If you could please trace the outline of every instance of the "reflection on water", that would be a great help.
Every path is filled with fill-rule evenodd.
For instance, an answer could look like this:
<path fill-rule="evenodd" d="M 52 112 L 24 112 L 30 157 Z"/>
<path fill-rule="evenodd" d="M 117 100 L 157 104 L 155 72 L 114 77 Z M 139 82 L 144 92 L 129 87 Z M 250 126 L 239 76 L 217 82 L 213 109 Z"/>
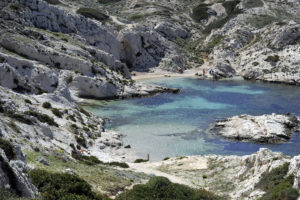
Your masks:
<path fill-rule="evenodd" d="M 190 78 L 171 78 L 167 79 L 155 79 L 154 83 L 166 86 L 181 88 L 180 94 L 162 94 L 147 98 L 141 98 L 117 101 L 94 101 L 95 105 L 85 107 L 99 116 L 111 118 L 107 128 L 115 129 L 127 135 L 124 139 L 124 144 L 130 144 L 140 157 L 145 157 L 148 152 L 153 160 L 159 160 L 168 156 L 210 154 L 219 154 L 226 155 L 230 154 L 241 155 L 253 153 L 261 147 L 266 147 L 276 151 L 281 151 L 290 155 L 300 154 L 300 134 L 296 133 L 289 143 L 273 145 L 248 143 L 227 141 L 220 138 L 205 134 L 205 131 L 214 120 L 241 114 L 248 114 L 257 115 L 275 113 L 283 114 L 288 112 L 296 114 L 300 117 L 300 88 L 295 86 L 248 82 L 240 80 L 222 81 L 209 81 Z"/>

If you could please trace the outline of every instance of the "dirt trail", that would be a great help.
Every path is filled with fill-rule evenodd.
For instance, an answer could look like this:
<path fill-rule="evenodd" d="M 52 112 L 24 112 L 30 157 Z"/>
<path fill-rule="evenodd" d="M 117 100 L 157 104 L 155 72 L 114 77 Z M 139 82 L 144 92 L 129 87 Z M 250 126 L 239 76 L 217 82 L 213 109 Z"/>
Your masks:
<path fill-rule="evenodd" d="M 188 156 L 190 157 L 178 158 L 172 158 L 168 160 L 164 161 L 155 162 L 139 163 L 130 163 L 130 170 L 132 170 L 138 172 L 142 172 L 148 174 L 152 174 L 156 176 L 162 176 L 167 178 L 172 182 L 187 185 L 191 187 L 195 187 L 195 185 L 190 181 L 184 177 L 182 177 L 174 175 L 161 171 L 160 172 L 160 168 L 163 168 L 167 170 L 176 171 L 191 171 L 196 170 L 207 169 L 208 167 L 207 160 L 205 157 L 197 156 Z"/>

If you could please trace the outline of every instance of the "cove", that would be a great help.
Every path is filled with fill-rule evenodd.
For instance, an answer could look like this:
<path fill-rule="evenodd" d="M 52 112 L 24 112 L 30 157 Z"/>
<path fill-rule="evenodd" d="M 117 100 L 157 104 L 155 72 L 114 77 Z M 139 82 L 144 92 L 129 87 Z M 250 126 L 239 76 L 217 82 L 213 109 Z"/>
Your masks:
<path fill-rule="evenodd" d="M 151 160 L 155 161 L 160 160 L 166 157 L 176 156 L 213 154 L 226 155 L 245 155 L 258 151 L 259 148 L 268 148 L 274 151 L 279 151 L 289 155 L 295 155 L 300 154 L 300 133 L 296 133 L 288 143 L 280 144 L 261 144 L 229 141 L 216 136 L 208 135 L 205 131 L 215 120 L 242 114 L 258 115 L 276 113 L 281 114 L 292 113 L 300 117 L 300 87 L 294 86 L 254 82 L 239 80 L 227 80 L 219 81 L 201 80 L 194 78 L 166 78 L 144 81 L 142 82 L 158 84 L 163 86 L 181 88 L 180 94 L 161 94 L 145 98 L 136 98 L 124 100 L 104 101 L 92 101 L 92 105 L 84 107 L 88 110 L 99 116 L 109 118 L 107 129 L 112 129 L 120 132 L 127 136 L 123 140 L 125 145 L 129 144 L 139 157 L 144 158 L 149 152 Z"/>

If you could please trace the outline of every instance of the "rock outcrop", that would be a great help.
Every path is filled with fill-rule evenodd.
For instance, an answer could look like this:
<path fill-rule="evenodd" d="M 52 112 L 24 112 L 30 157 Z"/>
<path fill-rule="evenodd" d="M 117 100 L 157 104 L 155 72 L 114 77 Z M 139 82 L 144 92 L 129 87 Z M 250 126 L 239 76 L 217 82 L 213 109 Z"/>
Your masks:
<path fill-rule="evenodd" d="M 288 175 L 293 175 L 294 177 L 294 183 L 293 187 L 299 189 L 300 189 L 300 155 L 293 157 L 290 162 L 289 168 Z"/>
<path fill-rule="evenodd" d="M 8 190 L 17 194 L 21 196 L 30 198 L 34 198 L 38 196 L 38 191 L 35 186 L 31 183 L 29 178 L 26 172 L 27 172 L 28 168 L 26 163 L 25 158 L 19 148 L 16 149 L 12 148 L 14 146 L 8 142 L 3 142 L 3 138 L 0 138 L 0 146 L 5 145 L 5 147 L 3 146 L 7 152 L 0 148 L 0 189 Z M 14 156 L 9 154 L 14 153 Z"/>
<path fill-rule="evenodd" d="M 244 115 L 236 116 L 223 120 L 219 120 L 207 131 L 210 133 L 222 136 L 223 137 L 229 139 L 241 141 L 249 141 L 263 143 L 276 143 L 285 142 L 289 140 L 293 133 L 297 131 L 300 123 L 298 119 L 294 116 L 289 114 L 285 115 L 279 115 L 274 114 L 270 115 L 254 116 L 248 115 Z"/>
<path fill-rule="evenodd" d="M 290 163 L 287 175 L 292 174 L 296 174 L 300 171 L 299 164 L 299 156 L 291 158 L 278 152 L 273 152 L 262 147 L 259 151 L 250 155 L 242 156 L 233 156 L 235 155 L 226 156 L 214 155 L 177 157 L 153 163 L 131 164 L 131 168 L 138 171 L 167 177 L 174 182 L 188 185 L 192 187 L 200 188 L 204 188 L 217 194 L 225 196 L 229 199 L 236 200 L 244 199 L 251 200 L 256 200 L 262 197 L 265 192 L 257 184 L 263 179 L 265 174 L 272 171 L 274 169 L 284 165 L 286 163 Z M 298 180 L 298 176 L 294 176 L 294 184 L 295 188 L 299 187 L 296 184 Z"/>

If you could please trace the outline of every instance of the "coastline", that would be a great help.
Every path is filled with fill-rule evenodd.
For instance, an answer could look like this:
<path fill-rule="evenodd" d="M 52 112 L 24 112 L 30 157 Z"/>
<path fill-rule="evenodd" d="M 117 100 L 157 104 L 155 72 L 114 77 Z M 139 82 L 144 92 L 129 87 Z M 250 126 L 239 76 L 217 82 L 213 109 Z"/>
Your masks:
<path fill-rule="evenodd" d="M 157 70 L 153 72 L 141 72 L 133 71 L 132 74 L 136 74 L 132 76 L 132 79 L 135 81 L 145 80 L 149 79 L 164 78 L 184 77 L 196 77 L 196 73 L 201 72 L 199 71 L 203 69 L 197 68 L 194 68 L 186 70 L 182 73 L 170 72 L 169 71 Z"/>

